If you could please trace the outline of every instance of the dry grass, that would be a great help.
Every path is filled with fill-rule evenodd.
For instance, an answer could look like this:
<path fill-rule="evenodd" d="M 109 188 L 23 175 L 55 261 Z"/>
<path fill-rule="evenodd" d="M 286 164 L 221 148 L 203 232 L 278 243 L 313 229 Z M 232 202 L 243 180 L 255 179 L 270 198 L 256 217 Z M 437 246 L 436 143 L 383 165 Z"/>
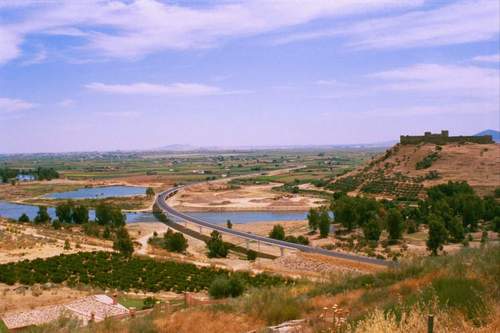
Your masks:
<path fill-rule="evenodd" d="M 190 333 L 194 332 L 215 333 L 237 333 L 250 331 L 264 326 L 262 322 L 246 315 L 242 315 L 233 313 L 228 313 L 220 311 L 211 311 L 207 309 L 193 309 L 191 310 L 179 311 L 169 316 L 156 319 L 154 322 L 158 328 L 158 332 L 165 333 Z"/>

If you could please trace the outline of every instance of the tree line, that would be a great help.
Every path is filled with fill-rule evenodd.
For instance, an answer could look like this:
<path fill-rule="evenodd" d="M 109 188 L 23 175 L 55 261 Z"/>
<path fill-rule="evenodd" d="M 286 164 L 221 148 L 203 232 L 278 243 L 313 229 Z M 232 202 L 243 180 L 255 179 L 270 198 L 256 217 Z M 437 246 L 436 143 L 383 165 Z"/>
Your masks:
<path fill-rule="evenodd" d="M 32 175 L 38 180 L 47 180 L 56 179 L 60 177 L 59 173 L 53 168 L 39 167 L 35 169 L 22 170 L 18 169 L 14 169 L 5 167 L 6 168 L 0 168 L 0 178 L 3 183 L 8 183 L 10 179 L 14 179 L 20 175 Z"/>

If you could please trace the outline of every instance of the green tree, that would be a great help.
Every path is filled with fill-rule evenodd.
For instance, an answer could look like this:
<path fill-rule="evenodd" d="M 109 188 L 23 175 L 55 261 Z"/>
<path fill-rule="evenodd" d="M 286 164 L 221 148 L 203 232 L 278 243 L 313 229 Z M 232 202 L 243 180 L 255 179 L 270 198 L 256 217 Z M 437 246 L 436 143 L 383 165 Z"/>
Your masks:
<path fill-rule="evenodd" d="M 37 214 L 35 218 L 34 217 L 34 221 L 36 224 L 49 223 L 51 220 L 51 218 L 49 214 L 48 215 L 47 207 L 43 206 L 39 206 L 39 209 Z"/>
<path fill-rule="evenodd" d="M 322 210 L 319 216 L 319 223 L 318 225 L 320 233 L 320 237 L 324 238 L 327 237 L 330 231 L 330 218 L 327 210 Z"/>
<path fill-rule="evenodd" d="M 73 212 L 72 219 L 75 224 L 83 224 L 88 223 L 89 219 L 89 212 L 87 207 L 82 205 L 78 205 L 80 206 L 76 206 L 73 208 Z"/>
<path fill-rule="evenodd" d="M 451 218 L 451 220 L 447 223 L 446 227 L 449 233 L 450 238 L 452 242 L 457 243 L 458 243 L 463 241 L 465 237 L 465 233 L 463 225 L 463 223 L 460 217 L 456 216 L 455 216 Z"/>
<path fill-rule="evenodd" d="M 493 230 L 498 233 L 500 233 L 500 216 L 496 216 L 493 220 L 492 225 L 493 223 Z"/>
<path fill-rule="evenodd" d="M 185 252 L 188 246 L 188 244 L 187 240 L 182 233 L 178 232 L 174 232 L 173 233 L 171 229 L 168 229 L 166 233 L 164 235 L 164 246 L 168 251 L 181 253 Z"/>
<path fill-rule="evenodd" d="M 363 225 L 363 231 L 364 235 L 367 240 L 376 241 L 378 241 L 380 237 L 382 230 L 380 224 L 380 222 L 375 218 L 371 218 L 368 222 Z"/>
<path fill-rule="evenodd" d="M 229 218 L 226 222 L 227 228 L 232 229 L 233 225 L 230 219 Z"/>
<path fill-rule="evenodd" d="M 150 198 L 154 196 L 155 196 L 155 192 L 153 188 L 152 187 L 148 187 L 146 190 L 146 194 L 148 198 Z"/>
<path fill-rule="evenodd" d="M 269 237 L 278 240 L 284 240 L 285 238 L 285 231 L 282 225 L 278 224 L 274 226 L 272 230 L 269 234 Z"/>
<path fill-rule="evenodd" d="M 130 238 L 128 231 L 123 227 L 121 227 L 116 230 L 114 243 L 113 244 L 113 248 L 121 253 L 126 256 L 131 256 L 134 250 L 133 242 Z"/>
<path fill-rule="evenodd" d="M 102 236 L 105 239 L 110 239 L 111 237 L 111 231 L 109 227 L 110 226 L 106 226 L 104 229 Z"/>
<path fill-rule="evenodd" d="M 400 239 L 402 236 L 403 231 L 404 227 L 404 221 L 402 216 L 400 212 L 397 208 L 391 208 L 388 212 L 386 219 L 386 222 L 389 235 L 389 239 L 393 241 Z"/>
<path fill-rule="evenodd" d="M 30 222 L 30 219 L 28 215 L 24 213 L 19 217 L 18 221 L 22 223 L 26 223 Z"/>
<path fill-rule="evenodd" d="M 438 251 L 443 248 L 443 244 L 447 241 L 448 237 L 448 232 L 442 220 L 437 216 L 432 214 L 428 217 L 428 221 L 429 231 L 428 238 L 426 244 L 428 249 L 430 250 L 432 255 L 437 255 Z"/>
<path fill-rule="evenodd" d="M 227 257 L 228 251 L 228 249 L 225 243 L 223 242 L 221 234 L 217 231 L 215 230 L 211 232 L 211 237 L 207 242 L 206 240 L 206 245 L 208 250 L 208 254 L 207 254 L 209 258 L 216 258 Z"/>
<path fill-rule="evenodd" d="M 71 247 L 70 243 L 68 239 L 66 239 L 64 243 L 64 250 L 70 250 L 71 248 Z"/>
<path fill-rule="evenodd" d="M 358 212 L 356 208 L 352 199 L 346 196 L 344 196 L 339 199 L 335 201 L 332 211 L 334 212 L 335 216 L 335 222 L 341 223 L 348 231 L 351 231 L 357 226 L 359 217 Z"/>
<path fill-rule="evenodd" d="M 479 218 L 481 218 L 483 214 L 483 206 L 482 201 L 479 197 L 475 196 L 469 196 L 463 200 L 463 220 L 464 226 L 469 227 L 472 231 L 477 230 L 478 222 Z"/>
<path fill-rule="evenodd" d="M 317 209 L 313 208 L 311 208 L 307 216 L 309 228 L 311 231 L 316 232 L 319 226 L 319 214 Z"/>
<path fill-rule="evenodd" d="M 56 207 L 56 215 L 58 218 L 60 222 L 64 223 L 68 223 L 68 224 L 72 222 L 73 212 L 73 205 L 71 202 L 67 202 L 61 204 Z"/>

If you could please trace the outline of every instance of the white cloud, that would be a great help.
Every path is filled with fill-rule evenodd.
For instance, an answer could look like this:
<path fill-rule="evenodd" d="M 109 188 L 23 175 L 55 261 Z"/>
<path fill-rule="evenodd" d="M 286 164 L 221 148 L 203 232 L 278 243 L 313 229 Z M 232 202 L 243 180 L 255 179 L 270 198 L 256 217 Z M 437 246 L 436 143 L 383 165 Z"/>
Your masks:
<path fill-rule="evenodd" d="M 6 113 L 20 111 L 27 110 L 32 108 L 36 105 L 29 102 L 23 100 L 17 99 L 4 98 L 0 97 L 0 113 Z"/>
<path fill-rule="evenodd" d="M 14 32 L 4 29 L 0 25 L 0 64 L 5 63 L 19 56 L 21 52 L 19 48 L 19 45 L 22 39 L 19 35 Z"/>
<path fill-rule="evenodd" d="M 306 23 L 316 19 L 333 17 L 393 8 L 406 8 L 420 5 L 424 0 L 310 0 L 306 2 L 288 1 L 254 0 L 201 7 L 191 7 L 175 5 L 155 0 L 120 1 L 108 1 L 94 0 L 78 1 L 69 0 L 60 2 L 38 2 L 19 22 L 9 23 L 10 38 L 18 38 L 8 56 L 3 56 L 0 61 L 5 62 L 17 57 L 16 48 L 27 35 L 38 33 L 69 35 L 87 40 L 87 50 L 96 50 L 104 56 L 123 58 L 135 58 L 157 51 L 173 49 L 199 49 L 213 46 L 228 38 L 256 35 Z"/>
<path fill-rule="evenodd" d="M 407 48 L 449 45 L 492 40 L 498 37 L 500 30 L 499 24 L 500 18 L 500 5 L 498 1 L 485 0 L 473 1 L 469 0 L 458 2 L 427 10 L 412 11 L 398 16 L 389 16 L 382 18 L 372 19 L 342 27 L 338 26 L 334 28 L 292 34 L 275 40 L 275 44 L 281 44 L 320 38 L 341 36 L 349 39 L 347 45 L 354 49 L 384 49 Z"/>
<path fill-rule="evenodd" d="M 418 64 L 411 66 L 372 74 L 368 76 L 379 81 L 378 89 L 383 90 L 399 91 L 418 92 L 436 95 L 445 93 L 449 95 L 464 97 L 490 97 L 499 95 L 498 87 L 500 86 L 500 72 L 495 69 L 472 66 L 440 65 L 438 64 Z"/>
<path fill-rule="evenodd" d="M 129 84 L 106 84 L 98 82 L 94 82 L 84 86 L 88 89 L 95 91 L 104 93 L 128 95 L 155 95 L 178 96 L 199 96 L 222 95 L 248 93 L 251 91 L 226 91 L 219 87 L 195 83 L 154 84 L 141 82 Z"/>
<path fill-rule="evenodd" d="M 491 63 L 495 63 L 500 62 L 500 54 L 493 54 L 491 55 L 487 55 L 477 56 L 472 59 L 473 61 Z"/>
<path fill-rule="evenodd" d="M 141 113 L 140 112 L 130 111 L 118 111 L 116 112 L 97 112 L 94 114 L 101 116 L 107 117 L 122 118 L 135 118 L 141 115 Z"/>
<path fill-rule="evenodd" d="M 74 106 L 75 105 L 75 101 L 72 99 L 64 99 L 57 103 L 58 106 L 65 108 L 70 108 Z"/>

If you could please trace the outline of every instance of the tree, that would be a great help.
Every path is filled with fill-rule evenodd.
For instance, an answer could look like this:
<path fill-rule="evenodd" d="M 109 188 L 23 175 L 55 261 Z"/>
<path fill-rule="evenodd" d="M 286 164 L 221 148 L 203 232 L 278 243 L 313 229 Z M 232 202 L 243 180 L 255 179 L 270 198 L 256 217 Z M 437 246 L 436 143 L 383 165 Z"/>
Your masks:
<path fill-rule="evenodd" d="M 458 243 L 464 240 L 465 236 L 465 234 L 462 220 L 457 216 L 453 216 L 447 224 L 446 227 L 449 233 L 452 242 L 457 243 Z"/>
<path fill-rule="evenodd" d="M 72 219 L 75 224 L 83 224 L 88 223 L 89 219 L 89 213 L 88 208 L 82 205 L 78 205 L 80 206 L 76 206 L 73 208 L 73 212 Z"/>
<path fill-rule="evenodd" d="M 468 196 L 463 202 L 463 220 L 464 226 L 469 227 L 471 231 L 477 230 L 478 220 L 483 214 L 483 206 L 481 198 L 474 196 Z"/>
<path fill-rule="evenodd" d="M 386 219 L 386 222 L 390 240 L 394 241 L 401 238 L 402 236 L 403 231 L 404 227 L 404 223 L 403 218 L 400 212 L 397 208 L 391 208 L 388 212 Z"/>
<path fill-rule="evenodd" d="M 153 188 L 152 187 L 148 187 L 146 190 L 146 194 L 148 198 L 150 198 L 154 196 L 155 194 L 155 192 Z"/>
<path fill-rule="evenodd" d="M 375 241 L 379 240 L 382 229 L 381 229 L 379 221 L 375 218 L 371 218 L 368 222 L 363 225 L 363 231 L 364 235 L 367 240 Z"/>
<path fill-rule="evenodd" d="M 106 226 L 104 229 L 102 236 L 105 239 L 110 239 L 111 237 L 111 231 L 109 227 L 110 226 Z"/>
<path fill-rule="evenodd" d="M 68 223 L 68 224 L 72 222 L 73 212 L 73 204 L 69 202 L 65 203 L 63 203 L 57 206 L 56 209 L 56 215 L 58 218 L 60 222 L 64 223 Z"/>
<path fill-rule="evenodd" d="M 214 258 L 227 257 L 228 251 L 228 249 L 225 243 L 223 242 L 221 234 L 217 231 L 215 230 L 211 232 L 211 237 L 206 243 L 208 250 L 208 254 L 207 254 L 209 258 Z"/>
<path fill-rule="evenodd" d="M 358 224 L 359 215 L 354 203 L 353 199 L 345 196 L 343 196 L 338 200 L 336 200 L 334 205 L 332 211 L 334 211 L 335 217 L 335 221 L 342 224 L 348 231 L 352 231 L 354 227 Z"/>
<path fill-rule="evenodd" d="M 39 206 L 39 209 L 37 214 L 35 218 L 34 217 L 34 221 L 36 224 L 49 223 L 51 220 L 51 218 L 47 211 L 47 207 L 43 206 Z"/>
<path fill-rule="evenodd" d="M 126 256 L 131 256 L 134 250 L 134 248 L 132 240 L 131 240 L 127 230 L 123 227 L 119 227 L 116 231 L 115 239 L 113 245 L 113 249 L 114 249 L 118 251 L 122 254 Z"/>
<path fill-rule="evenodd" d="M 278 240 L 284 240 L 285 238 L 285 231 L 282 225 L 278 224 L 274 226 L 272 230 L 269 234 L 269 237 Z"/>
<path fill-rule="evenodd" d="M 171 229 L 168 229 L 166 233 L 164 235 L 164 246 L 168 251 L 181 253 L 185 252 L 188 246 L 188 244 L 187 240 L 182 233 L 178 232 L 174 232 L 173 233 Z"/>
<path fill-rule="evenodd" d="M 230 219 L 229 218 L 226 222 L 227 228 L 232 229 L 233 225 Z"/>
<path fill-rule="evenodd" d="M 428 223 L 429 229 L 428 239 L 426 243 L 428 249 L 430 250 L 432 255 L 437 255 L 438 250 L 442 249 L 444 244 L 448 238 L 448 232 L 444 225 L 442 221 L 437 215 L 431 214 L 428 219 Z"/>
<path fill-rule="evenodd" d="M 64 250 L 70 250 L 71 248 L 71 247 L 70 243 L 68 239 L 66 239 L 64 243 Z"/>
<path fill-rule="evenodd" d="M 318 229 L 319 223 L 319 214 L 316 208 L 311 208 L 307 216 L 308 221 L 309 229 L 314 232 Z"/>
<path fill-rule="evenodd" d="M 24 213 L 19 217 L 18 221 L 22 223 L 29 223 L 30 221 L 30 219 L 28 215 Z"/>
<path fill-rule="evenodd" d="M 320 236 L 323 238 L 327 237 L 330 231 L 330 218 L 327 210 L 322 210 L 319 216 L 319 224 L 318 224 L 320 232 Z"/>
<path fill-rule="evenodd" d="M 124 227 L 126 220 L 126 216 L 122 213 L 120 208 L 116 206 L 109 205 L 102 203 L 96 206 L 96 222 L 100 225 L 108 225 L 112 224 L 115 228 Z"/>
<path fill-rule="evenodd" d="M 500 233 L 500 216 L 496 216 L 493 220 L 493 230 L 498 233 Z"/>

